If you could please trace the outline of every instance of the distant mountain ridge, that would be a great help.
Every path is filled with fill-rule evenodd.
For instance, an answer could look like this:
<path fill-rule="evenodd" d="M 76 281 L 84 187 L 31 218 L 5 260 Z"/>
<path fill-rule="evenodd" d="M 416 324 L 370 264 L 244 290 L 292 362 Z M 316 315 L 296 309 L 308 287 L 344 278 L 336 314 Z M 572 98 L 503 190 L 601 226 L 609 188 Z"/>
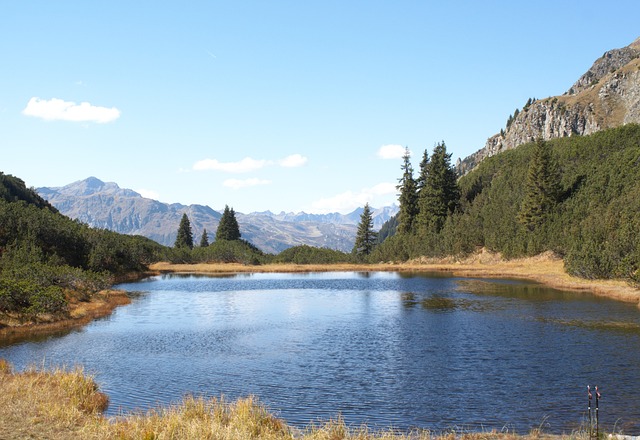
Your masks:
<path fill-rule="evenodd" d="M 102 181 L 94 176 L 62 187 L 54 188 L 43 187 L 35 189 L 39 195 L 53 205 L 63 214 L 96 228 L 108 229 L 124 234 L 144 236 L 164 245 L 173 246 L 181 216 L 186 213 L 189 218 L 197 243 L 205 228 L 212 239 L 222 214 L 205 205 L 168 204 L 147 198 L 132 190 L 120 188 L 116 183 Z M 246 214 L 236 213 L 242 236 L 264 251 L 270 253 L 278 253 L 289 247 L 303 244 L 340 250 L 348 252 L 352 249 L 362 208 L 345 215 L 337 213 L 328 214 L 286 213 L 274 214 L 269 211 Z M 397 207 L 386 207 L 374 211 L 374 223 L 377 229 L 397 211 Z"/>
<path fill-rule="evenodd" d="M 315 214 L 302 212 L 296 213 L 291 212 L 287 213 L 283 212 L 276 214 L 269 211 L 251 213 L 249 216 L 267 216 L 280 221 L 297 222 L 314 222 L 321 223 L 344 224 L 356 225 L 360 222 L 360 217 L 364 209 L 358 208 L 349 214 L 332 213 L 324 214 Z M 379 230 L 384 223 L 398 211 L 398 207 L 395 205 L 372 210 L 372 215 L 374 222 L 374 229 Z"/>
<path fill-rule="evenodd" d="M 640 37 L 628 46 L 608 51 L 593 64 L 591 68 L 576 81 L 564 95 L 537 100 L 531 100 L 520 110 L 510 117 L 507 126 L 499 133 L 489 138 L 483 148 L 457 163 L 458 174 L 464 175 L 486 158 L 540 138 L 545 140 L 576 135 L 585 135 L 631 123 L 640 123 Z"/>

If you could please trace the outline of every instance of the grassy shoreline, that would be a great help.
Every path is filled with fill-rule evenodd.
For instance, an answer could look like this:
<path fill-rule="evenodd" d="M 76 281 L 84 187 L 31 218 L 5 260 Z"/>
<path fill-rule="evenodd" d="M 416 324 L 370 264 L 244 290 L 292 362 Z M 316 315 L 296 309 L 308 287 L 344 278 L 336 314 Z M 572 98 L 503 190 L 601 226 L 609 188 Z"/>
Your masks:
<path fill-rule="evenodd" d="M 483 278 L 511 278 L 535 281 L 556 289 L 587 292 L 600 296 L 636 304 L 640 307 L 640 289 L 632 286 L 622 280 L 589 280 L 571 276 L 565 272 L 563 260 L 550 253 L 545 253 L 534 257 L 506 260 L 499 255 L 488 252 L 482 252 L 460 260 L 452 257 L 438 259 L 434 258 L 425 258 L 402 263 L 358 264 L 334 264 L 322 265 L 314 264 L 304 265 L 288 264 L 246 265 L 230 263 L 174 264 L 164 262 L 152 264 L 149 269 L 157 273 L 204 274 L 246 273 L 267 273 L 284 272 L 293 273 L 339 271 L 373 272 L 379 271 L 418 272 L 434 272 L 447 273 L 460 277 Z"/>
<path fill-rule="evenodd" d="M 393 430 L 375 431 L 363 426 L 349 427 L 340 417 L 300 429 L 292 427 L 276 417 L 263 405 L 250 396 L 233 401 L 185 397 L 181 403 L 140 413 L 135 413 L 109 418 L 102 415 L 109 398 L 100 392 L 94 380 L 81 369 L 44 371 L 32 369 L 19 373 L 14 373 L 10 364 L 0 358 L 0 438 L 7 440 L 37 438 L 56 440 L 74 438 L 91 439 L 176 439 L 203 439 L 232 440 L 262 439 L 269 440 L 435 440 L 488 440 L 588 439 L 588 433 L 579 431 L 566 435 L 549 435 L 535 429 L 526 435 L 495 431 L 481 432 L 450 432 L 436 433 L 429 431 L 398 432 Z"/>
<path fill-rule="evenodd" d="M 69 312 L 64 316 L 42 316 L 24 321 L 22 316 L 5 314 L 0 314 L 0 339 L 4 342 L 16 342 L 37 335 L 44 335 L 67 330 L 83 326 L 94 320 L 110 315 L 116 307 L 131 303 L 130 299 L 126 292 L 118 290 L 110 289 L 94 294 L 89 301 L 73 301 L 69 303 Z"/>

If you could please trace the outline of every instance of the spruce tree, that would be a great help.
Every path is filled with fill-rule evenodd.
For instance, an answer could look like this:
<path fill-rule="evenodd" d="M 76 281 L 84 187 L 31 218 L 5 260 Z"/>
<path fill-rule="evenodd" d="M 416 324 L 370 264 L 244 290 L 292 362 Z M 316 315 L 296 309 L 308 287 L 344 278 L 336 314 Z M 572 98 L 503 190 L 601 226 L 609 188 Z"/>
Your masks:
<path fill-rule="evenodd" d="M 413 169 L 410 160 L 410 153 L 407 147 L 403 156 L 403 163 L 401 167 L 403 173 L 396 188 L 400 191 L 399 195 L 399 207 L 397 233 L 409 233 L 413 232 L 414 228 L 415 219 L 418 213 L 417 196 L 417 185 L 413 175 Z"/>
<path fill-rule="evenodd" d="M 416 181 L 417 193 L 419 199 L 419 194 L 422 189 L 426 184 L 427 179 L 429 170 L 428 169 L 430 161 L 429 155 L 427 150 L 425 149 L 421 163 L 420 161 L 419 175 Z"/>
<path fill-rule="evenodd" d="M 174 247 L 179 248 L 186 247 L 190 249 L 194 248 L 193 247 L 193 236 L 190 224 L 190 222 L 186 213 L 184 213 L 180 222 L 176 239 Z"/>
<path fill-rule="evenodd" d="M 206 229 L 204 229 L 201 238 L 199 246 L 201 247 L 205 247 L 209 246 L 208 234 L 207 233 Z"/>
<path fill-rule="evenodd" d="M 373 229 L 373 220 L 371 211 L 368 203 L 367 202 L 361 215 L 356 237 L 354 247 L 352 252 L 359 257 L 363 257 L 369 255 L 375 246 L 377 239 L 377 234 Z"/>
<path fill-rule="evenodd" d="M 457 182 L 457 174 L 451 163 L 451 154 L 446 152 L 446 146 L 444 141 L 435 146 L 429 161 L 424 161 L 424 173 L 421 169 L 421 175 L 424 174 L 425 180 L 421 184 L 418 200 L 419 212 L 417 218 L 418 230 L 423 233 L 436 233 L 441 230 L 448 215 L 454 212 L 458 206 L 460 197 L 460 192 Z"/>
<path fill-rule="evenodd" d="M 539 138 L 536 142 L 529 167 L 525 184 L 525 193 L 523 201 L 518 214 L 518 221 L 522 224 L 531 232 L 543 224 L 549 214 L 557 204 L 560 192 L 559 178 L 560 179 L 557 163 L 553 160 L 548 143 Z"/>
<path fill-rule="evenodd" d="M 236 219 L 234 210 L 226 205 L 218 226 L 216 234 L 216 241 L 221 240 L 226 240 L 230 241 L 235 240 L 239 240 L 241 236 L 238 223 Z"/>

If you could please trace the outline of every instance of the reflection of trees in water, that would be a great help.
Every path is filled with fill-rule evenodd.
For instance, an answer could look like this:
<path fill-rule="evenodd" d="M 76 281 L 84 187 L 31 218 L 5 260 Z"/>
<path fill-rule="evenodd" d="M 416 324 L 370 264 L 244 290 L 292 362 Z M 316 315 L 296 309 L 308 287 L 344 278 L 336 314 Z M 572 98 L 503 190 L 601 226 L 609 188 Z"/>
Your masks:
<path fill-rule="evenodd" d="M 574 300 L 588 300 L 592 301 L 600 299 L 593 295 L 583 292 L 575 292 L 558 290 L 544 286 L 545 285 L 526 282 L 504 280 L 498 281 L 492 281 L 468 279 L 457 280 L 457 291 L 471 294 L 496 296 L 514 298 L 532 301 L 551 301 Z"/>
<path fill-rule="evenodd" d="M 489 304 L 484 301 L 477 301 L 465 298 L 460 298 L 429 294 L 428 296 L 419 295 L 413 292 L 402 292 L 400 296 L 403 307 L 407 309 L 411 309 L 418 305 L 425 310 L 439 312 L 449 312 L 459 310 L 480 312 L 481 311 L 495 310 L 497 307 L 493 304 Z"/>
<path fill-rule="evenodd" d="M 159 276 L 162 280 L 181 279 L 192 279 L 215 278 L 248 278 L 253 275 L 250 273 L 209 273 L 205 274 L 169 273 L 165 273 Z"/>

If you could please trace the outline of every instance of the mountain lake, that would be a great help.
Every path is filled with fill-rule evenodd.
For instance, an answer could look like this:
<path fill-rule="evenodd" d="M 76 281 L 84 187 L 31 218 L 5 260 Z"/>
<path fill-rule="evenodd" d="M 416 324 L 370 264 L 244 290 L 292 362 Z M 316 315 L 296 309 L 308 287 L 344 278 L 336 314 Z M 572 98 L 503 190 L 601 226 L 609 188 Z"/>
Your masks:
<path fill-rule="evenodd" d="M 377 272 L 371 273 L 331 272 L 300 274 L 244 274 L 223 276 L 163 275 L 115 287 L 131 292 L 134 302 L 78 330 L 12 344 L 0 344 L 0 357 L 8 360 L 17 368 L 83 365 L 110 397 L 109 415 L 170 404 L 189 394 L 231 399 L 254 395 L 275 415 L 297 427 L 341 416 L 348 425 L 381 428 L 447 430 L 506 430 L 524 433 L 536 427 L 550 433 L 568 433 L 585 427 L 587 416 L 587 385 L 598 385 L 602 395 L 598 405 L 601 429 L 640 435 L 640 311 L 637 306 L 580 293 L 563 292 L 525 281 L 458 278 L 440 274 Z"/>

